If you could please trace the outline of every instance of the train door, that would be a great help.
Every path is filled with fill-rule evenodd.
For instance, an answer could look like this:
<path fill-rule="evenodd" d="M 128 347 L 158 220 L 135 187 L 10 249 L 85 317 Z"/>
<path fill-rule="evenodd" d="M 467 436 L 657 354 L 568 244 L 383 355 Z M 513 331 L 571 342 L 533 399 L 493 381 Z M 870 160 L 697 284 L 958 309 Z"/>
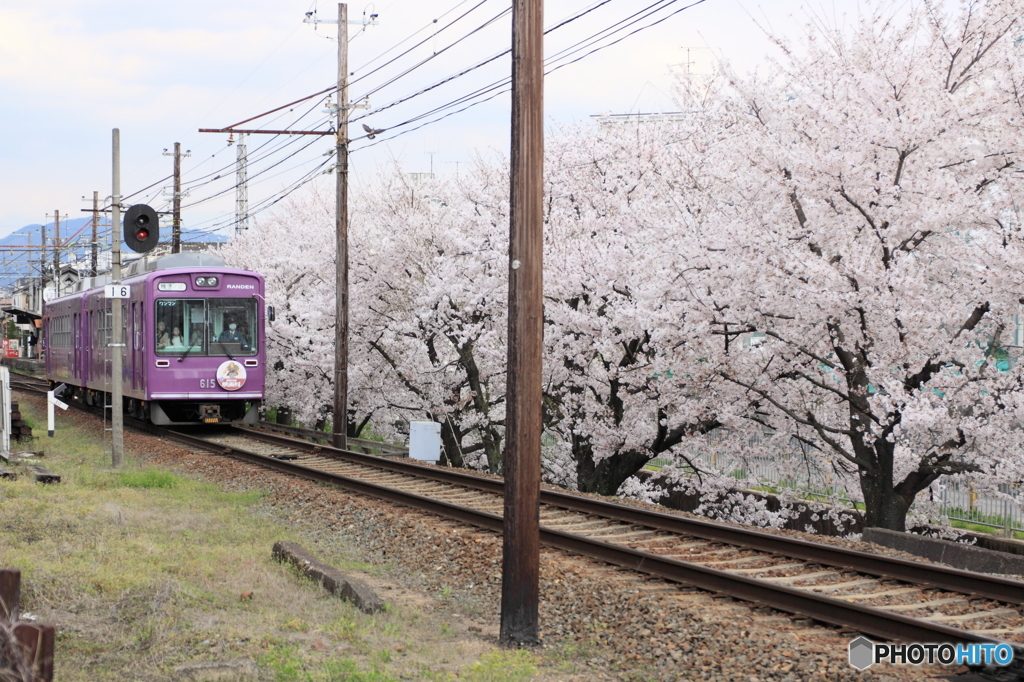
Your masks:
<path fill-rule="evenodd" d="M 97 362 L 102 358 L 98 344 L 97 319 L 95 310 L 90 310 L 88 314 L 89 324 L 88 323 L 89 332 L 88 343 L 90 351 L 90 356 L 87 370 L 89 375 L 90 386 L 95 388 L 97 381 L 98 373 L 97 366 Z"/>
<path fill-rule="evenodd" d="M 72 317 L 72 350 L 71 377 L 76 384 L 81 385 L 83 381 L 81 354 L 80 329 L 81 314 L 76 312 Z"/>
<path fill-rule="evenodd" d="M 136 301 L 132 305 L 132 339 L 130 340 L 132 351 L 132 388 L 137 391 L 141 391 L 143 387 L 143 369 L 144 365 L 143 348 L 143 324 L 144 316 L 141 302 Z"/>

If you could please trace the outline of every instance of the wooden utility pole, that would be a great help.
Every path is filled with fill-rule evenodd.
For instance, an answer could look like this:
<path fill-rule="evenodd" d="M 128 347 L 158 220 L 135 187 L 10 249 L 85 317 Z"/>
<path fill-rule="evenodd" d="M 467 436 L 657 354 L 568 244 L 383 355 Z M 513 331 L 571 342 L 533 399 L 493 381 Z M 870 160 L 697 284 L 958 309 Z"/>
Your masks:
<path fill-rule="evenodd" d="M 99 213 L 99 204 L 98 191 L 94 191 L 93 196 L 93 213 L 91 243 L 91 277 L 96 277 L 98 273 L 98 235 Z"/>
<path fill-rule="evenodd" d="M 348 94 L 347 89 L 348 67 L 348 31 L 347 4 L 338 3 L 338 67 L 336 127 L 336 291 L 336 341 L 332 437 L 333 447 L 347 449 L 348 375 L 348 242 L 347 236 L 348 228 L 347 194 L 348 190 Z"/>
<path fill-rule="evenodd" d="M 111 379 L 112 466 L 116 469 L 123 465 L 123 417 L 122 352 L 125 346 L 123 335 L 122 312 L 122 298 L 111 298 L 112 318 L 111 341 L 109 345 L 112 359 Z M 119 129 L 115 128 L 112 132 L 112 233 L 111 237 L 112 249 L 111 272 L 112 284 L 116 286 L 121 283 L 121 267 L 120 164 L 120 144 Z"/>
<path fill-rule="evenodd" d="M 542 422 L 543 274 L 543 0 L 512 0 L 512 90 L 508 340 L 503 559 L 500 642 L 507 645 L 528 646 L 539 643 L 539 514 L 540 454 Z"/>

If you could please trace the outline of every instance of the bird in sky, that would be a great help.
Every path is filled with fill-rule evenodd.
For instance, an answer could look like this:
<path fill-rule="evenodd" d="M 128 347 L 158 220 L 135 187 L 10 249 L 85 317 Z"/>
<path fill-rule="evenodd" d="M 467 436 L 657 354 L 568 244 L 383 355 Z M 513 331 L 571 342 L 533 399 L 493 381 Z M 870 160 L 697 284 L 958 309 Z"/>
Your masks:
<path fill-rule="evenodd" d="M 365 124 L 362 124 L 362 127 L 367 134 L 367 139 L 375 139 L 376 135 L 385 132 L 386 129 L 374 129 Z"/>

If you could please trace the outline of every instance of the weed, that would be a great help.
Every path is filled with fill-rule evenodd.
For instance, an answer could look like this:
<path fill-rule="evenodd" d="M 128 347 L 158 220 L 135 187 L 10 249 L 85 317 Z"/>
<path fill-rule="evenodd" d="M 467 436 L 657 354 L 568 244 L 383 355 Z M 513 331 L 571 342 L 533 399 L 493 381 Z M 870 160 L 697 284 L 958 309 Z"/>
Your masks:
<path fill-rule="evenodd" d="M 151 468 L 148 468 L 144 470 L 131 472 L 124 472 L 119 475 L 121 485 L 132 488 L 171 488 L 177 486 L 180 478 L 169 472 Z"/>
<path fill-rule="evenodd" d="M 282 626 L 282 630 L 288 631 L 305 633 L 310 630 L 310 624 L 299 618 L 294 618 L 286 621 Z"/>
<path fill-rule="evenodd" d="M 470 682 L 524 682 L 530 679 L 537 671 L 537 660 L 534 654 L 527 650 L 509 650 L 495 649 L 483 655 L 464 675 L 464 679 Z"/>

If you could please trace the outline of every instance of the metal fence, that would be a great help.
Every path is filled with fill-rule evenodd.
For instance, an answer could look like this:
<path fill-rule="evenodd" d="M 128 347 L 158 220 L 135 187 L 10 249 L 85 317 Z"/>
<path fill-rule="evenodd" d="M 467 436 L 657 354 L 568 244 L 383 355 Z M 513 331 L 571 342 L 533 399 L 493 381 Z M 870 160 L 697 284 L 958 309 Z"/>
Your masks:
<path fill-rule="evenodd" d="M 691 463 L 702 470 L 716 472 L 729 476 L 746 485 L 772 492 L 785 490 L 802 499 L 834 500 L 851 507 L 855 506 L 850 490 L 858 490 L 856 473 L 846 461 L 837 462 L 817 457 L 804 456 L 797 441 L 773 438 L 767 434 L 750 436 L 747 444 L 752 454 L 745 456 L 723 452 L 719 445 L 728 435 L 718 429 L 695 441 L 683 451 Z M 1015 531 L 1024 534 L 1024 491 L 1020 484 L 1000 484 L 997 494 L 976 491 L 970 483 L 948 480 L 942 481 L 937 492 L 925 491 L 938 504 L 939 514 L 954 520 L 972 524 L 1011 536 Z M 680 465 L 686 463 L 670 458 L 657 458 L 648 463 L 655 466 Z"/>

